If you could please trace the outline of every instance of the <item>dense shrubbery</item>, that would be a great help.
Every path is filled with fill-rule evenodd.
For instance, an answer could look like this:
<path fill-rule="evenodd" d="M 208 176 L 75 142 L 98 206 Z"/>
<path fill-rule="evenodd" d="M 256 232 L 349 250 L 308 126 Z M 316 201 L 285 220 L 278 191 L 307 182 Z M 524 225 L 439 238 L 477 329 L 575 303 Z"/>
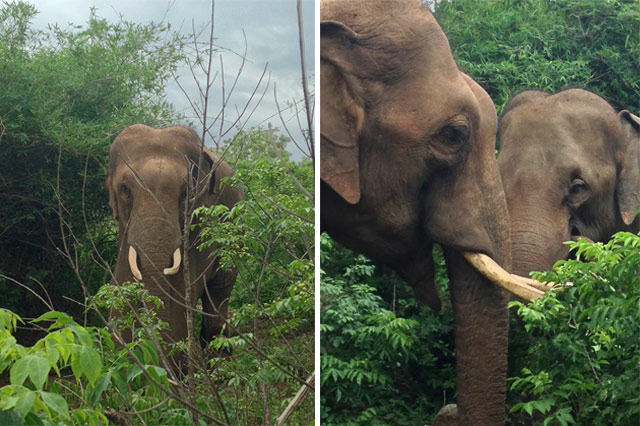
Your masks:
<path fill-rule="evenodd" d="M 511 378 L 511 396 L 518 401 L 512 408 L 512 412 L 525 412 L 544 425 L 553 424 L 623 425 L 632 423 L 640 418 L 640 323 L 640 234 L 618 233 L 607 243 L 589 243 L 582 241 L 570 244 L 581 260 L 560 261 L 554 266 L 554 271 L 536 275 L 539 279 L 560 284 L 570 282 L 573 286 L 549 293 L 529 305 L 513 302 L 524 322 L 525 329 L 531 339 L 526 358 L 518 360 L 520 376 Z"/>
<path fill-rule="evenodd" d="M 573 286 L 552 292 L 530 304 L 513 302 L 525 326 L 516 325 L 512 333 L 510 351 L 516 353 L 517 357 L 510 356 L 512 376 L 508 398 L 510 409 L 508 424 L 632 424 L 640 414 L 640 402 L 637 390 L 640 383 L 640 323 L 640 234 L 619 233 L 609 243 L 571 243 L 581 260 L 560 261 L 552 272 L 537 275 L 538 279 L 560 283 L 572 282 Z M 322 243 L 322 371 L 322 419 L 331 424 L 426 424 L 446 402 L 453 402 L 455 386 L 450 306 L 445 297 L 444 313 L 437 315 L 417 304 L 404 285 L 392 275 L 380 273 L 365 257 L 349 253 L 324 235 Z M 388 309 L 394 299 L 397 310 L 395 314 Z M 452 393 L 444 400 L 441 393 L 448 390 Z M 392 287 L 402 289 L 391 295 Z M 444 266 L 440 260 L 440 276 Z"/>
<path fill-rule="evenodd" d="M 533 0 L 529 1 L 509 0 L 489 1 L 456 0 L 441 2 L 435 14 L 450 41 L 453 53 L 460 67 L 482 85 L 492 98 L 499 113 L 508 100 L 520 90 L 532 88 L 554 92 L 569 87 L 580 87 L 592 90 L 612 103 L 616 109 L 630 109 L 637 114 L 640 109 L 639 91 L 640 43 L 638 32 L 640 25 L 640 9 L 636 0 Z"/>
<path fill-rule="evenodd" d="M 321 235 L 321 260 L 322 276 L 321 299 L 321 413 L 323 424 L 376 424 L 423 425 L 429 422 L 440 407 L 455 398 L 454 365 L 452 349 L 452 310 L 446 296 L 442 314 L 436 314 L 418 304 L 407 285 L 391 272 L 375 266 L 363 256 L 352 253 L 333 242 L 327 235 Z M 442 290 L 447 290 L 443 257 L 438 254 L 439 283 Z"/>
<path fill-rule="evenodd" d="M 239 160 L 235 163 L 236 171 L 230 182 L 243 187 L 247 199 L 230 210 L 223 206 L 200 208 L 197 212 L 203 220 L 204 228 L 202 234 L 206 244 L 217 243 L 220 247 L 216 252 L 223 266 L 235 265 L 239 271 L 231 302 L 233 313 L 231 328 L 234 336 L 230 339 L 220 338 L 213 342 L 214 348 L 225 344 L 240 345 L 233 349 L 233 358 L 216 362 L 216 368 L 226 370 L 222 374 L 244 402 L 250 405 L 252 401 L 244 401 L 240 386 L 254 388 L 258 386 L 262 398 L 268 398 L 274 414 L 282 410 L 281 404 L 287 401 L 300 386 L 299 380 L 308 378 L 314 369 L 314 221 L 313 199 L 304 194 L 298 184 L 306 191 L 313 192 L 313 170 L 310 162 L 286 162 L 286 167 L 276 159 L 262 157 L 253 161 Z M 298 421 L 311 422 L 313 399 L 309 397 L 299 411 Z M 243 421 L 239 424 L 263 424 L 265 412 Z M 265 132 L 256 132 L 258 143 L 269 144 L 269 135 Z M 253 142 L 253 152 L 264 151 L 257 143 Z"/>

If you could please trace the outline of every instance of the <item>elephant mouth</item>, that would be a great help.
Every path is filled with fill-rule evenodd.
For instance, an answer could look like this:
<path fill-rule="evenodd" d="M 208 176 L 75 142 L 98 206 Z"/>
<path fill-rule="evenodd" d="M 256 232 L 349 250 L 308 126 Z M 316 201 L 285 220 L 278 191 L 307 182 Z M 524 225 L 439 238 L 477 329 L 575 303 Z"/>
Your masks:
<path fill-rule="evenodd" d="M 465 258 L 477 271 L 494 284 L 503 289 L 525 300 L 530 301 L 540 298 L 545 292 L 551 289 L 554 283 L 542 283 L 536 280 L 519 276 L 506 271 L 501 267 L 490 257 L 481 253 L 463 252 Z"/>
<path fill-rule="evenodd" d="M 569 230 L 570 240 L 575 242 L 579 239 L 583 239 L 589 242 L 593 243 L 593 240 L 586 236 L 585 235 L 582 231 L 581 227 L 580 227 L 573 218 L 569 222 Z"/>
<path fill-rule="evenodd" d="M 128 262 L 130 270 L 132 274 L 138 281 L 142 281 L 142 274 L 138 265 L 138 257 L 136 249 L 130 244 L 128 254 Z M 167 276 L 175 275 L 179 271 L 182 259 L 181 258 L 181 252 L 179 247 L 174 252 L 172 256 L 172 265 L 168 268 L 163 269 L 163 274 Z"/>

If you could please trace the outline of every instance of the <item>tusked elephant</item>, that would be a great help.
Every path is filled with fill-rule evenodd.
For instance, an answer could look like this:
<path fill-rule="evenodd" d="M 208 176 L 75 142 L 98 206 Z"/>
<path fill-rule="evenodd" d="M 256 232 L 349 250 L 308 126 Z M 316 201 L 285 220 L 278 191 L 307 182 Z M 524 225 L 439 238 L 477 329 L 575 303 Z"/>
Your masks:
<path fill-rule="evenodd" d="M 607 241 L 617 230 L 638 232 L 640 221 L 634 214 L 640 207 L 640 119 L 627 111 L 616 112 L 606 101 L 594 93 L 581 89 L 569 89 L 552 94 L 536 90 L 527 90 L 515 96 L 506 105 L 500 121 L 499 134 L 500 151 L 498 162 L 505 190 L 511 223 L 513 272 L 525 276 L 531 271 L 549 270 L 557 260 L 568 258 L 569 250 L 563 242 L 581 237 L 595 241 Z"/>
<path fill-rule="evenodd" d="M 417 299 L 438 311 L 440 300 L 435 286 L 431 244 L 438 243 L 444 247 L 454 311 L 458 421 L 462 425 L 504 425 L 508 328 L 507 293 L 487 279 L 484 274 L 526 298 L 534 298 L 541 294 L 515 280 L 497 264 L 509 269 L 511 252 L 507 206 L 494 153 L 497 118 L 493 102 L 481 87 L 457 68 L 445 35 L 428 9 L 418 1 L 321 1 L 321 116 L 321 228 L 342 244 L 394 268 L 412 287 Z"/>
<path fill-rule="evenodd" d="M 219 270 L 216 258 L 208 257 L 215 246 L 208 250 L 198 251 L 198 231 L 191 231 L 187 253 L 184 252 L 183 229 L 185 225 L 185 213 L 189 216 L 195 207 L 222 204 L 230 208 L 245 197 L 241 189 L 221 184 L 221 180 L 233 174 L 231 167 L 205 148 L 202 152 L 200 138 L 192 128 L 179 126 L 157 129 L 138 124 L 123 129 L 110 146 L 106 185 L 113 214 L 119 225 L 118 255 L 112 284 L 120 284 L 126 281 L 140 280 L 153 296 L 160 298 L 164 303 L 164 308 L 158 312 L 159 318 L 169 324 L 170 329 L 163 334 L 170 343 L 187 337 L 184 264 L 188 259 L 193 305 L 201 298 L 204 312 L 200 337 L 204 344 L 220 333 L 228 312 L 228 300 L 235 282 L 237 270 Z M 184 210 L 189 201 L 189 211 Z"/>

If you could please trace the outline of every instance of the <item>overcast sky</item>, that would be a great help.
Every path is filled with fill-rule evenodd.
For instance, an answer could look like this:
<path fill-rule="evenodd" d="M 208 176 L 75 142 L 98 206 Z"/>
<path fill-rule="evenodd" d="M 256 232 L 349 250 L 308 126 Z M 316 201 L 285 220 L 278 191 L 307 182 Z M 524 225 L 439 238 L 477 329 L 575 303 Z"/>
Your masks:
<path fill-rule="evenodd" d="M 228 91 L 239 69 L 241 61 L 236 52 L 241 54 L 245 48 L 243 29 L 246 36 L 247 60 L 226 114 L 229 120 L 237 118 L 236 109 L 241 110 L 258 82 L 267 62 L 270 81 L 267 93 L 249 120 L 247 126 L 267 125 L 270 121 L 274 127 L 283 128 L 274 102 L 273 88 L 276 83 L 278 102 L 281 108 L 294 100 L 302 102 L 296 0 L 215 0 L 214 44 L 230 51 L 221 51 L 224 65 L 225 87 Z M 205 0 L 29 0 L 40 12 L 33 21 L 37 28 L 46 28 L 48 24 L 57 23 L 63 28 L 70 24 L 86 24 L 92 6 L 96 7 L 98 16 L 115 22 L 121 14 L 126 21 L 146 23 L 151 21 L 158 22 L 164 19 L 172 24 L 172 28 L 191 35 L 193 26 L 200 31 L 210 22 L 211 10 L 211 1 Z M 314 55 L 314 0 L 302 0 L 307 76 L 313 85 Z M 167 97 L 175 105 L 176 109 L 197 122 L 187 99 L 177 84 L 170 84 L 167 88 Z M 198 90 L 189 70 L 183 69 L 179 80 L 192 99 L 198 99 Z M 209 108 L 218 113 L 221 103 L 221 79 L 217 78 Z M 290 130 L 296 129 L 294 136 L 299 137 L 298 125 L 291 111 L 284 114 Z M 220 71 L 220 59 L 216 56 L 213 64 L 214 70 Z M 208 28 L 201 37 L 208 40 Z M 266 88 L 263 82 L 260 93 Z"/>

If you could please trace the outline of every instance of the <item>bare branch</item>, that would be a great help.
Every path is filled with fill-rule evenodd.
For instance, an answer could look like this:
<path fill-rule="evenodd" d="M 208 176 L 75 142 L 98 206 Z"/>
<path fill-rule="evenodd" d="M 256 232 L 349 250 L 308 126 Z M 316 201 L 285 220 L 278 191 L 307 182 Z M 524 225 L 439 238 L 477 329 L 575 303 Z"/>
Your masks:
<path fill-rule="evenodd" d="M 296 407 L 301 403 L 309 391 L 314 389 L 315 372 L 312 372 L 308 379 L 306 381 L 301 387 L 294 397 L 289 403 L 281 415 L 276 420 L 275 426 L 280 426 L 284 425 L 287 420 L 293 412 Z"/>

